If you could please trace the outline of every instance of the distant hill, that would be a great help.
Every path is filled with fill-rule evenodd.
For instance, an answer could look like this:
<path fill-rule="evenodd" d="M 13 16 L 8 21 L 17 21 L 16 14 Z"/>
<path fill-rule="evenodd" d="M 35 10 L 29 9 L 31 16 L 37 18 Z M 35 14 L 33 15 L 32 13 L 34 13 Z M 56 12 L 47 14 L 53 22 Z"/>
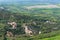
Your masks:
<path fill-rule="evenodd" d="M 28 9 L 39 8 L 60 8 L 60 6 L 56 5 L 37 5 L 33 6 L 26 6 L 24 7 Z"/>

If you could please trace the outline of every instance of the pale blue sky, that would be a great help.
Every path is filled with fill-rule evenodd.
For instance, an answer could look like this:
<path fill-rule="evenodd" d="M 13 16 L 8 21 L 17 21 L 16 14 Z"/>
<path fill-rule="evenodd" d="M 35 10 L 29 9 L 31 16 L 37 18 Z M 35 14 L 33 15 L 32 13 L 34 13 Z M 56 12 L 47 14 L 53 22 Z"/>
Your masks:
<path fill-rule="evenodd" d="M 0 0 L 1 1 L 60 1 L 60 0 Z"/>
<path fill-rule="evenodd" d="M 38 1 L 39 2 L 44 2 L 42 3 L 46 2 L 45 3 L 49 2 L 47 3 L 51 2 L 50 3 L 52 2 L 56 3 L 60 3 L 60 0 L 0 0 L 0 2 L 14 2 L 25 1 L 30 1 L 34 2 Z"/>

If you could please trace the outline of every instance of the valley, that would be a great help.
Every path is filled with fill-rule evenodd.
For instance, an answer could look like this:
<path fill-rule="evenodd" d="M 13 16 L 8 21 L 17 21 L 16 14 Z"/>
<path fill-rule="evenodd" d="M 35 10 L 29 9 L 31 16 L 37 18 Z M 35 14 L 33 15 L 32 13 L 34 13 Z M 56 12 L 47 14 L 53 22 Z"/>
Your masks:
<path fill-rule="evenodd" d="M 0 3 L 0 40 L 59 40 L 60 38 L 60 1 L 58 0 L 52 0 L 54 1 L 50 0 L 51 1 L 45 0 L 47 1 L 41 0 L 42 1 L 36 0 L 14 0 L 16 1 L 12 0 L 14 1 L 10 0 L 11 1 L 7 0 L 5 1 L 3 0 L 1 2 L 0 0 L 1 5 Z"/>

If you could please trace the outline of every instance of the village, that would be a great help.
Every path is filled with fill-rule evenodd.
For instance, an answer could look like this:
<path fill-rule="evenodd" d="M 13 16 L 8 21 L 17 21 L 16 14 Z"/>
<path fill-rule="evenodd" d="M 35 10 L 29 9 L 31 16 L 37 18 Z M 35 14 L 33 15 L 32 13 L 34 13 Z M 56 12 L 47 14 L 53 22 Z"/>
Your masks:
<path fill-rule="evenodd" d="M 28 36 L 26 35 L 31 36 L 41 34 L 41 31 L 39 30 L 34 30 L 30 28 L 32 27 L 28 26 L 32 24 L 30 23 L 24 23 L 25 24 L 22 24 L 23 29 L 24 28 L 25 35 Z M 17 23 L 15 22 L 8 22 L 8 25 L 11 25 L 10 30 L 12 29 L 14 29 L 12 30 L 17 29 Z M 6 36 L 11 37 L 13 37 L 13 33 L 9 31 L 7 31 Z M 37 25 L 35 24 L 37 23 L 33 22 L 34 25 Z"/>

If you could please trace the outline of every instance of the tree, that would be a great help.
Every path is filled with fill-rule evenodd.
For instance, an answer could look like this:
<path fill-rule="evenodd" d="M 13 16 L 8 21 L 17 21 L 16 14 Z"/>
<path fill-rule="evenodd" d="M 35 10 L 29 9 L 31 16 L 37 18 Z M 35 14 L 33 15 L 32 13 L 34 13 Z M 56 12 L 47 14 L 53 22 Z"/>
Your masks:
<path fill-rule="evenodd" d="M 9 21 L 13 21 L 17 22 L 16 17 L 15 19 L 14 15 L 11 15 L 9 19 Z"/>

